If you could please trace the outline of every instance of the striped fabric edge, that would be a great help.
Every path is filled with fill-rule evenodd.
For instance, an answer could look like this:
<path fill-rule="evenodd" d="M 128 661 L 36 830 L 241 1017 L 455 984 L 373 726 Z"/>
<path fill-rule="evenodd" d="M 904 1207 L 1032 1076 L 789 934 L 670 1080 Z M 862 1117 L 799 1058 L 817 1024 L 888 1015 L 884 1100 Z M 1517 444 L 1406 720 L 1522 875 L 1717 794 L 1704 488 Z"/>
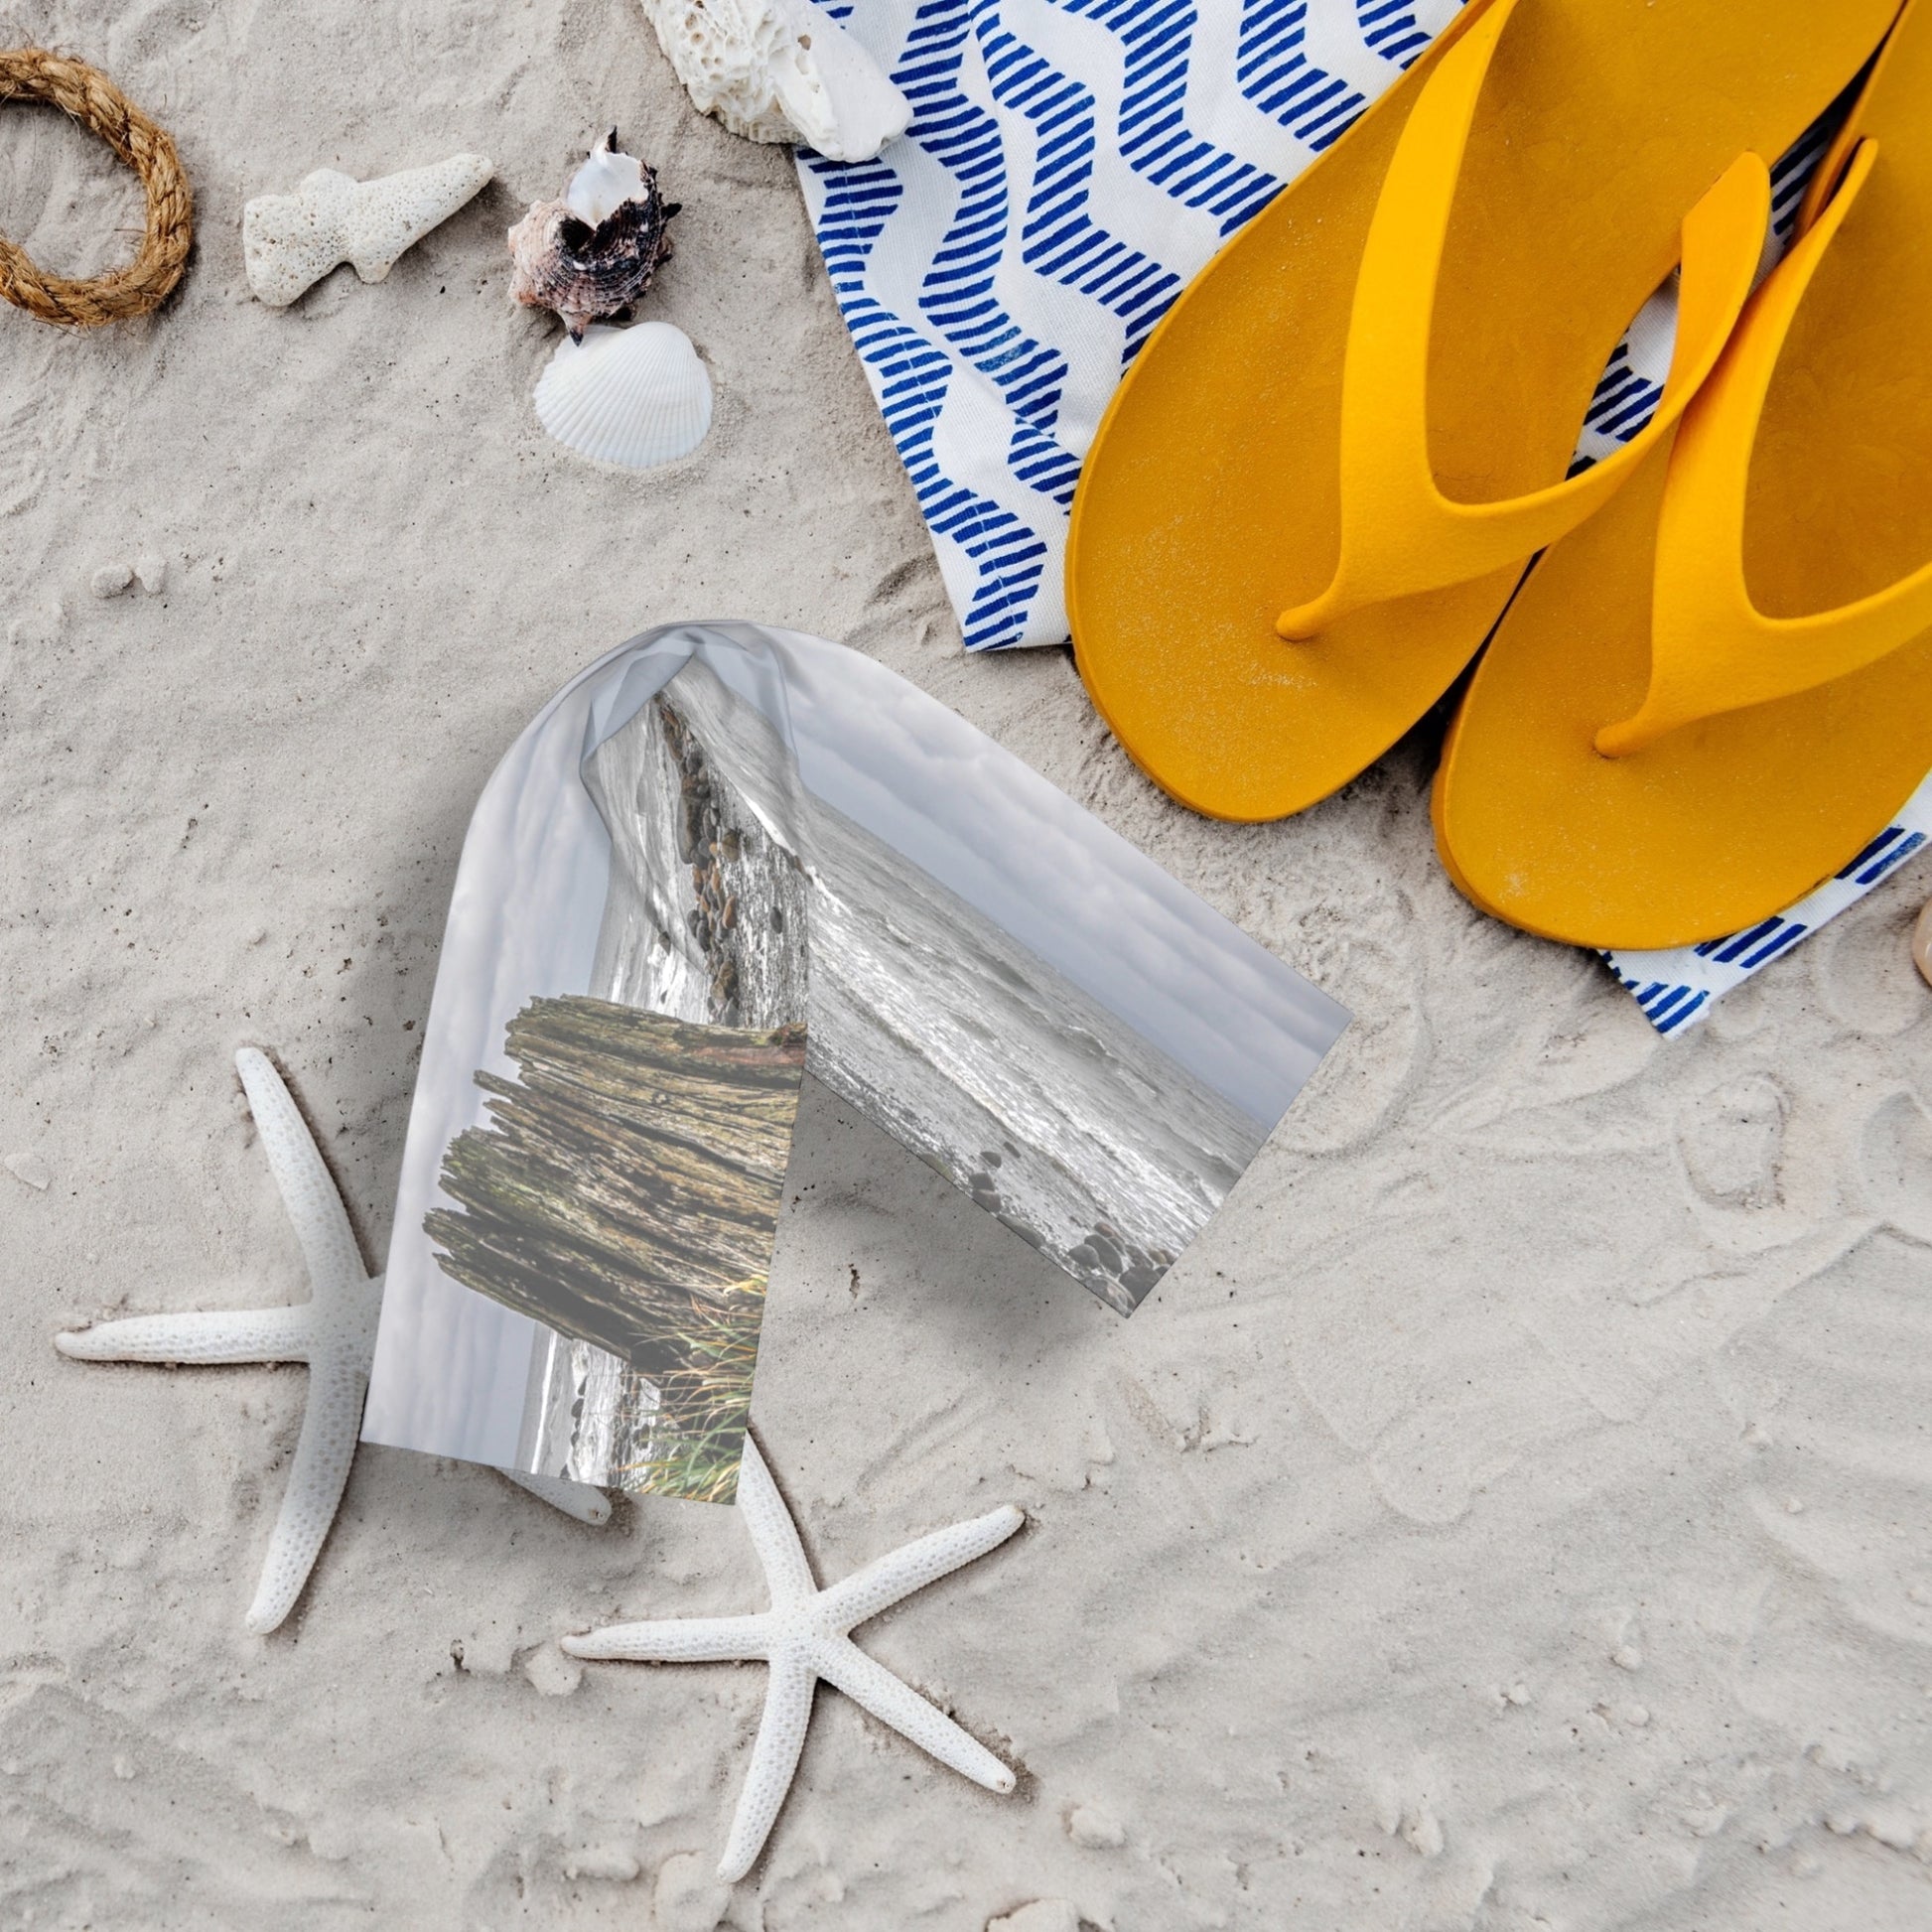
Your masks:
<path fill-rule="evenodd" d="M 1714 1003 L 1864 897 L 1891 876 L 1932 837 L 1932 775 L 1928 775 L 1886 828 L 1834 876 L 1788 909 L 1739 932 L 1684 948 L 1652 951 L 1608 950 L 1600 954 L 1658 1032 L 1666 1036 L 1692 1028 L 1708 1016 Z"/>

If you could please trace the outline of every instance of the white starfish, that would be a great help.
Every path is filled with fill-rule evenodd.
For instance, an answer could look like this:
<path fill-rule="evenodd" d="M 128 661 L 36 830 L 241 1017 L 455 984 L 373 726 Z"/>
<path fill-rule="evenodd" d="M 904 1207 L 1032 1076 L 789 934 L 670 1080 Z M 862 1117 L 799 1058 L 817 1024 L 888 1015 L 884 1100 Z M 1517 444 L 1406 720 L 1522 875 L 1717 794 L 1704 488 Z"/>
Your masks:
<path fill-rule="evenodd" d="M 283 1622 L 303 1588 L 335 1514 L 353 1456 L 374 1348 L 383 1278 L 366 1273 L 345 1208 L 294 1100 L 272 1063 L 259 1049 L 242 1048 L 235 1060 L 271 1170 L 303 1251 L 313 1288 L 307 1304 L 258 1310 L 202 1311 L 121 1318 L 54 1337 L 61 1353 L 77 1359 L 185 1364 L 305 1362 L 310 1368 L 310 1387 L 293 1465 L 257 1592 L 245 1618 L 248 1630 L 264 1634 Z M 583 1485 L 505 1472 L 551 1504 L 592 1523 L 609 1518 L 609 1499 Z"/>
<path fill-rule="evenodd" d="M 771 1669 L 764 1708 L 719 1875 L 728 1884 L 744 1877 L 763 1847 L 793 1776 L 804 1742 L 816 1681 L 822 1677 L 934 1757 L 988 1789 L 1005 1794 L 1015 1789 L 1015 1773 L 973 1737 L 849 1640 L 849 1630 L 1004 1542 L 1024 1524 L 1024 1512 L 1011 1504 L 901 1546 L 826 1589 L 818 1588 L 794 1524 L 756 1444 L 748 1433 L 736 1500 L 766 1577 L 772 1607 L 755 1615 L 623 1623 L 561 1639 L 561 1648 L 580 1658 L 669 1662 L 764 1660 Z"/>

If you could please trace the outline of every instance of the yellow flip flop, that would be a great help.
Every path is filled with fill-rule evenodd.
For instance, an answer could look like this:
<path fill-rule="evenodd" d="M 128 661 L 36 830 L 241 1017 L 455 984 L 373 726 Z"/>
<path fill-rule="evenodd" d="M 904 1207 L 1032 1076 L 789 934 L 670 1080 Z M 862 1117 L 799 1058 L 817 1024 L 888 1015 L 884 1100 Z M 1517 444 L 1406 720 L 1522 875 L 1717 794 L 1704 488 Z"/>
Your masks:
<path fill-rule="evenodd" d="M 1104 416 L 1073 501 L 1066 590 L 1078 665 L 1099 711 L 1146 772 L 1181 802 L 1217 817 L 1260 820 L 1303 809 L 1359 772 L 1416 722 L 1461 672 L 1506 604 L 1527 559 L 1601 507 L 1662 440 L 1714 362 L 1748 291 L 1765 235 L 1767 166 L 1857 72 L 1885 32 L 1899 0 L 1473 0 L 1410 73 L 1208 263 L 1150 340 Z M 1631 316 L 1681 260 L 1682 319 L 1671 382 L 1652 428 L 1617 458 L 1566 479 L 1590 394 Z"/>
<path fill-rule="evenodd" d="M 1910 0 L 1807 202 L 1808 226 L 1750 303 L 1726 351 L 1675 434 L 1605 510 L 1544 556 L 1508 612 L 1477 670 L 1447 742 L 1433 799 L 1439 851 L 1464 893 L 1496 915 L 1540 934 L 1595 946 L 1647 948 L 1687 944 L 1742 928 L 1792 903 L 1861 850 L 1932 769 L 1932 4 Z"/>

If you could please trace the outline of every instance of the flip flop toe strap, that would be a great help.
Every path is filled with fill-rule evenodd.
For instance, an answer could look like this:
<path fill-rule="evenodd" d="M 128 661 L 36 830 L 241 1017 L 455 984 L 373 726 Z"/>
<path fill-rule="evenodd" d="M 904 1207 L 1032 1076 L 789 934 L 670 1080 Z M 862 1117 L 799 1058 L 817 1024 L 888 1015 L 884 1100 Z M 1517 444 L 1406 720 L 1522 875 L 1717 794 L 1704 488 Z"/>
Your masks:
<path fill-rule="evenodd" d="M 1686 418 L 1673 451 L 1660 518 L 1652 599 L 1651 668 L 1647 692 L 1636 714 L 1597 733 L 1595 749 L 1608 758 L 1628 757 L 1684 724 L 1812 689 L 1869 665 L 1932 627 L 1932 562 L 1876 593 L 1835 610 L 1791 618 L 1766 617 L 1752 603 L 1744 568 L 1744 523 L 1753 445 L 1778 357 L 1812 276 L 1873 167 L 1878 144 L 1866 139 L 1856 150 L 1835 197 L 1754 296 L 1725 357 Z"/>
<path fill-rule="evenodd" d="M 1769 170 L 1756 154 L 1741 155 L 1684 219 L 1679 324 L 1672 365 L 1659 409 L 1646 429 L 1611 457 L 1569 479 L 1521 497 L 1482 503 L 1451 501 L 1437 486 L 1429 453 L 1426 398 L 1433 303 L 1462 156 L 1489 62 L 1516 0 L 1497 0 L 1444 57 L 1411 111 L 1377 202 L 1354 292 L 1342 381 L 1340 453 L 1340 548 L 1334 576 L 1321 596 L 1283 612 L 1275 627 L 1284 638 L 1309 639 L 1366 606 L 1475 580 L 1532 555 L 1584 521 L 1611 495 L 1673 426 L 1714 365 L 1751 288 L 1769 216 Z"/>

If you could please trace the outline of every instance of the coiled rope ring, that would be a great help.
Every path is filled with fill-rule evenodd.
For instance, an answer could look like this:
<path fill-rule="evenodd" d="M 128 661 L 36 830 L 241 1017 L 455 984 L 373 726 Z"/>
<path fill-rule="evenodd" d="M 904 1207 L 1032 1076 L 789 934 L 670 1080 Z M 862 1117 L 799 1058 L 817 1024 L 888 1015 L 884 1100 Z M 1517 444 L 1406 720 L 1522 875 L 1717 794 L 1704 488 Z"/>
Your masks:
<path fill-rule="evenodd" d="M 193 238 L 193 198 L 177 151 L 170 136 L 132 104 L 104 74 L 84 63 L 39 49 L 0 51 L 0 100 L 35 99 L 55 105 L 106 143 L 141 179 L 147 202 L 146 229 L 134 262 L 92 278 L 69 279 L 44 273 L 20 247 L 0 235 L 0 296 L 51 324 L 90 327 L 147 314 L 164 301 L 181 277 Z"/>

